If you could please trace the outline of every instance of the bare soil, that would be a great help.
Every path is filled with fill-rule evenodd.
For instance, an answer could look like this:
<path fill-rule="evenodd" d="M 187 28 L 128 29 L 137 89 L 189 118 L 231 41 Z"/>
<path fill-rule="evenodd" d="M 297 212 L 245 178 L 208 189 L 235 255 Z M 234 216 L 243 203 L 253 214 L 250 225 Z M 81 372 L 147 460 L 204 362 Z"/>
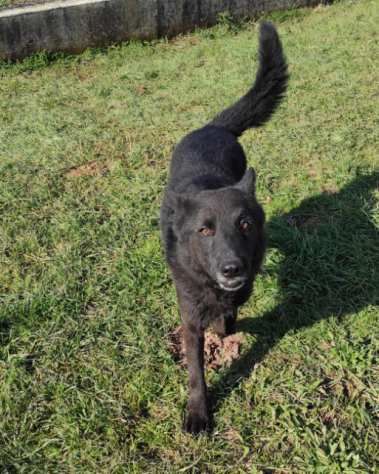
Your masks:
<path fill-rule="evenodd" d="M 239 357 L 241 345 L 245 342 L 245 337 L 242 333 L 238 333 L 222 338 L 211 332 L 205 332 L 204 357 L 205 366 L 209 369 L 217 370 L 221 367 L 230 367 L 233 361 Z M 171 344 L 170 348 L 174 358 L 181 366 L 186 366 L 186 356 L 185 347 L 183 339 L 183 335 L 182 326 L 179 326 L 169 335 Z"/>

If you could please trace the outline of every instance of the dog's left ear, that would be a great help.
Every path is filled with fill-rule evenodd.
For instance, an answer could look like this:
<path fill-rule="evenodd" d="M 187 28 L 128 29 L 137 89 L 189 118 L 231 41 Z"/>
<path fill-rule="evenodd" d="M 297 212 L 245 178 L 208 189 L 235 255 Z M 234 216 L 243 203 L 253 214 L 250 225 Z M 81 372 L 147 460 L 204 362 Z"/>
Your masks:
<path fill-rule="evenodd" d="M 256 174 L 254 169 L 252 168 L 248 168 L 245 173 L 241 180 L 234 187 L 244 192 L 249 196 L 254 196 L 255 194 L 255 190 Z"/>

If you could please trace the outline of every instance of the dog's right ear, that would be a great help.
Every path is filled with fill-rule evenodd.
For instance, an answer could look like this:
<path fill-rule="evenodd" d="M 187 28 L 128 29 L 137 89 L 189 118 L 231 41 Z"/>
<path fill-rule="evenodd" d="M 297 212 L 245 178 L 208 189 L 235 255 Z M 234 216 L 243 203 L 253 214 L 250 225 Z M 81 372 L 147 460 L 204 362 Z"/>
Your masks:
<path fill-rule="evenodd" d="M 169 208 L 171 208 L 172 210 L 176 210 L 175 209 L 179 203 L 180 197 L 180 195 L 179 194 L 172 191 L 167 191 L 165 196 L 165 200 Z"/>
<path fill-rule="evenodd" d="M 187 219 L 192 213 L 195 207 L 194 202 L 193 196 L 186 194 L 182 193 L 178 193 L 171 191 L 167 191 L 165 198 L 166 204 L 171 211 L 173 216 L 173 229 L 175 234 L 179 235 Z"/>
<path fill-rule="evenodd" d="M 177 193 L 173 191 L 167 191 L 165 199 L 168 206 L 175 214 L 180 215 L 187 215 L 195 208 L 194 196 L 188 193 Z"/>

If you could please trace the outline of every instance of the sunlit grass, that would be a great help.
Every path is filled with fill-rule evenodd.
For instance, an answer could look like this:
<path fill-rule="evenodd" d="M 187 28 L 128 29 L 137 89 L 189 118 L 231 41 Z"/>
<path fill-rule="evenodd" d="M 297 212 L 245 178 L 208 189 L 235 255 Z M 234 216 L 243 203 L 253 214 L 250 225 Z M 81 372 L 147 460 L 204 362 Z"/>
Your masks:
<path fill-rule="evenodd" d="M 175 293 L 159 246 L 158 212 L 173 145 L 186 133 L 210 120 L 214 114 L 240 96 L 254 79 L 257 54 L 257 24 L 232 25 L 227 18 L 217 27 L 167 41 L 148 44 L 133 43 L 100 51 L 90 50 L 77 57 L 38 55 L 17 65 L 0 65 L 0 472 L 86 472 L 339 473 L 374 472 L 379 460 L 378 407 L 379 266 L 378 221 L 378 92 L 378 9 L 375 1 L 365 0 L 275 16 L 290 65 L 291 79 L 286 101 L 266 128 L 248 132 L 242 139 L 250 164 L 258 170 L 258 195 L 268 218 L 269 250 L 252 299 L 242 308 L 240 329 L 247 339 L 238 364 L 207 376 L 216 407 L 214 434 L 194 440 L 181 432 L 181 418 L 186 399 L 186 374 L 170 356 L 168 334 L 179 322 Z"/>

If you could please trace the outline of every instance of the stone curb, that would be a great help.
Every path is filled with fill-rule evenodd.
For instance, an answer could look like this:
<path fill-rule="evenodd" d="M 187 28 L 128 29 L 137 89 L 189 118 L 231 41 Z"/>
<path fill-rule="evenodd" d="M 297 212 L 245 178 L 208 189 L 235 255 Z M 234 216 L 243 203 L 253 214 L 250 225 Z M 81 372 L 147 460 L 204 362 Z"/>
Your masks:
<path fill-rule="evenodd" d="M 62 51 L 73 53 L 81 52 L 88 47 L 104 46 L 130 39 L 152 39 L 164 36 L 169 36 L 188 31 L 198 26 L 208 26 L 216 23 L 218 14 L 228 10 L 235 18 L 254 17 L 264 12 L 320 4 L 321 0 L 67 0 L 0 10 L 0 58 L 12 60 L 21 59 L 39 51 L 55 52 Z"/>

